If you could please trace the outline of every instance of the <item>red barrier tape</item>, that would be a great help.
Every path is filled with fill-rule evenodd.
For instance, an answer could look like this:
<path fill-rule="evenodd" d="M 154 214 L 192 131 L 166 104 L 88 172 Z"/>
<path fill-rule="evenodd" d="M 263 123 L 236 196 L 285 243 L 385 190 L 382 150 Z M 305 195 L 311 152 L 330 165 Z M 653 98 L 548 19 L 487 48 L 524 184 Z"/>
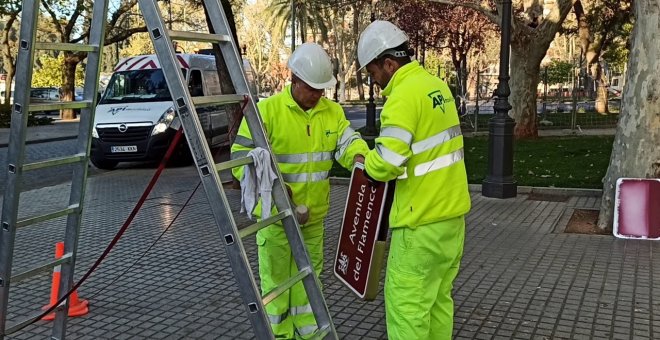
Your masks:
<path fill-rule="evenodd" d="M 174 150 L 178 144 L 183 133 L 183 128 L 181 127 L 176 133 L 166 153 L 148 185 L 134 208 L 120 229 L 101 255 L 92 266 L 74 286 L 52 306 L 33 319 L 31 322 L 15 330 L 20 330 L 41 319 L 52 312 L 72 294 L 72 292 L 79 288 L 106 257 L 130 225 L 152 190 L 165 167 Z"/>
<path fill-rule="evenodd" d="M 92 266 L 74 286 L 54 304 L 49 308 L 33 319 L 28 323 L 14 331 L 18 331 L 28 326 L 41 319 L 55 310 L 76 290 L 86 281 L 93 272 L 107 256 L 112 249 L 123 235 L 130 225 L 149 195 L 169 160 L 174 150 L 178 144 L 183 133 L 183 129 L 181 126 L 176 133 L 169 147 L 158 168 L 152 177 L 147 187 L 141 196 L 136 205 L 120 229 L 101 255 Z M 243 112 L 249 101 L 249 97 L 244 95 L 244 100 L 240 111 Z M 241 119 L 236 120 L 230 129 L 228 135 L 235 130 L 237 124 L 242 121 L 242 116 Z"/>

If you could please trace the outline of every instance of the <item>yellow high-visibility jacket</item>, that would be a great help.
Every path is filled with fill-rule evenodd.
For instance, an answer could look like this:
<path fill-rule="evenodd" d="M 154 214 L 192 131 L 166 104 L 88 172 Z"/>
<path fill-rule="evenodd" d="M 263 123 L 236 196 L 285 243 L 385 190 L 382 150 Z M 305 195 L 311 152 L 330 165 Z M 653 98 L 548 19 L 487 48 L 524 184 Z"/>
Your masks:
<path fill-rule="evenodd" d="M 277 160 L 283 179 L 292 189 L 294 205 L 307 205 L 310 214 L 308 224 L 323 220 L 328 212 L 329 204 L 329 183 L 328 176 L 334 159 L 345 168 L 352 169 L 354 157 L 359 154 L 364 155 L 369 151 L 368 146 L 350 126 L 350 122 L 345 117 L 342 106 L 322 96 L 316 107 L 304 112 L 293 99 L 290 86 L 286 86 L 280 93 L 258 102 L 258 106 L 267 136 Z M 231 158 L 235 159 L 244 156 L 255 147 L 245 119 L 241 123 L 235 142 L 231 148 Z M 243 167 L 232 169 L 234 177 L 241 179 L 243 174 Z M 254 211 L 258 215 L 261 210 L 261 201 Z"/>
<path fill-rule="evenodd" d="M 415 227 L 452 218 L 466 214 L 471 206 L 465 166 L 463 158 L 463 138 L 453 97 L 446 83 L 431 75 L 420 66 L 418 62 L 414 61 L 397 70 L 381 94 L 388 97 L 381 113 L 381 130 L 374 149 L 367 154 L 364 167 L 369 176 L 380 181 L 396 180 L 395 194 L 389 220 L 391 228 L 402 227 Z"/>

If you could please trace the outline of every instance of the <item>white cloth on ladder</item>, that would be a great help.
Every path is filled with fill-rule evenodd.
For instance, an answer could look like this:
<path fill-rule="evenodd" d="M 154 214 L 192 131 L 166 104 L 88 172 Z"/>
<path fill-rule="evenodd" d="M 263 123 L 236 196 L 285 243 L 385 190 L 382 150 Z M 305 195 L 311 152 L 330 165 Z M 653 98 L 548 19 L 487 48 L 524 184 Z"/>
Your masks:
<path fill-rule="evenodd" d="M 248 217 L 252 220 L 252 213 L 258 201 L 259 196 L 261 196 L 262 206 L 261 219 L 270 218 L 272 201 L 272 191 L 273 183 L 277 176 L 271 166 L 271 161 L 269 151 L 263 148 L 257 147 L 249 152 L 247 155 L 253 158 L 253 162 L 245 166 L 243 176 L 241 179 L 241 213 L 246 212 Z"/>

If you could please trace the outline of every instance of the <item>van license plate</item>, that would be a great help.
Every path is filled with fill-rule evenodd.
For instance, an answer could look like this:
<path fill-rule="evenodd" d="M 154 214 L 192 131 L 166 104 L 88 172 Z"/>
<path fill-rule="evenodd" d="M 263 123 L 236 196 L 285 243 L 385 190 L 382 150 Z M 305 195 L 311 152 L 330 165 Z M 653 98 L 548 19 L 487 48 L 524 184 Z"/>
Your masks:
<path fill-rule="evenodd" d="M 111 146 L 111 152 L 114 153 L 137 152 L 138 151 L 137 148 L 137 146 Z"/>

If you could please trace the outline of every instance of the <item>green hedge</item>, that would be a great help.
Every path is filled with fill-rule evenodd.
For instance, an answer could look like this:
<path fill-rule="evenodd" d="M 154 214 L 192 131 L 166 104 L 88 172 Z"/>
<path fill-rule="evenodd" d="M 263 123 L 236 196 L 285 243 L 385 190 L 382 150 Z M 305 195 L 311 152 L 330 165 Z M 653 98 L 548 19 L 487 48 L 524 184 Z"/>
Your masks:
<path fill-rule="evenodd" d="M 9 128 L 11 121 L 11 105 L 7 104 L 0 104 L 0 128 Z M 47 125 L 51 125 L 54 119 L 47 117 L 36 117 L 33 113 L 29 113 L 27 126 Z"/>
<path fill-rule="evenodd" d="M 564 137 L 544 137 L 532 140 L 517 140 L 514 145 L 514 177 L 520 186 L 550 187 L 587 188 L 595 189 L 602 188 L 602 180 L 609 164 L 614 136 L 566 136 Z M 465 161 L 469 183 L 481 184 L 486 176 L 488 164 L 488 137 L 465 137 Z M 331 176 L 344 177 L 350 177 L 350 172 L 335 163 L 331 171 Z M 374 144 L 368 140 L 371 149 Z"/>

